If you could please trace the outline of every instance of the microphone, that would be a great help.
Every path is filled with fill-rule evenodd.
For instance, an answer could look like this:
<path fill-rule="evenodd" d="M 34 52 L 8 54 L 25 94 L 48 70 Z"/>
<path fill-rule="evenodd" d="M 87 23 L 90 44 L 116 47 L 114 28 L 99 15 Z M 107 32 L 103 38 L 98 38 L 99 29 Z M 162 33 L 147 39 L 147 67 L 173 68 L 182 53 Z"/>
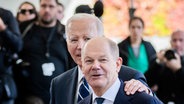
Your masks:
<path fill-rule="evenodd" d="M 94 4 L 94 8 L 93 8 L 95 16 L 100 17 L 104 14 L 103 13 L 104 9 L 103 11 L 104 6 L 101 0 L 100 2 L 99 0 Z"/>
<path fill-rule="evenodd" d="M 92 9 L 87 5 L 80 5 L 75 9 L 75 13 L 85 13 L 92 14 Z"/>

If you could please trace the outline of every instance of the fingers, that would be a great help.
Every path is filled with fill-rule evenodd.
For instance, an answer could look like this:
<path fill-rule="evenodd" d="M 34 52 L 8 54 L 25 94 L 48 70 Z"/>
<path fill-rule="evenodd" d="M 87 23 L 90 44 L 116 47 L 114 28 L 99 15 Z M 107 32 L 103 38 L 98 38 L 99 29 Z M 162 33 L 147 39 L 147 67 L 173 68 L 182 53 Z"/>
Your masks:
<path fill-rule="evenodd" d="M 1 18 L 0 19 L 0 32 L 6 29 L 6 26 Z"/>
<path fill-rule="evenodd" d="M 175 53 L 175 56 L 177 60 L 179 60 L 180 63 L 180 58 L 179 54 Z"/>
<path fill-rule="evenodd" d="M 145 91 L 147 94 L 148 92 L 147 86 L 146 88 L 143 84 L 141 87 L 140 85 L 140 89 L 139 87 L 138 91 L 141 92 Z"/>
<path fill-rule="evenodd" d="M 138 82 L 135 80 L 133 79 L 129 81 L 126 81 L 125 87 L 125 91 L 127 95 L 133 94 L 139 89 Z"/>
<path fill-rule="evenodd" d="M 148 94 L 148 89 L 144 84 L 143 85 L 140 81 L 133 79 L 129 81 L 125 81 L 125 88 L 124 89 L 127 95 L 133 94 L 137 91 L 142 92 L 142 91 L 146 91 Z"/>

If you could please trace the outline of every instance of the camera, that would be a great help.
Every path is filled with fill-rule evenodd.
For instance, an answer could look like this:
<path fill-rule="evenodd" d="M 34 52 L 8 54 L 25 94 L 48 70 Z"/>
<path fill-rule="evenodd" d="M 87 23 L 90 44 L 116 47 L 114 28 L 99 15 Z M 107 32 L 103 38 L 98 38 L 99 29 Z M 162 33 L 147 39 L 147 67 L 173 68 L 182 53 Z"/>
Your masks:
<path fill-rule="evenodd" d="M 176 59 L 175 54 L 175 50 L 166 50 L 164 56 L 167 60 Z"/>

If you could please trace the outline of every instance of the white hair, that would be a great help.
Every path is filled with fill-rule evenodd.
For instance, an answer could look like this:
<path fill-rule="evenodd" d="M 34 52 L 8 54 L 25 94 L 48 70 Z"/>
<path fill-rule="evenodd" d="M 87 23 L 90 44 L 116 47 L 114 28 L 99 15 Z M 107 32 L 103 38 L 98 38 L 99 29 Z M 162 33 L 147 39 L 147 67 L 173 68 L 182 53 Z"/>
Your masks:
<path fill-rule="evenodd" d="M 95 22 L 97 29 L 97 33 L 99 34 L 96 34 L 100 36 L 101 34 L 103 37 L 104 31 L 103 25 L 100 19 L 95 16 L 91 14 L 83 13 L 78 13 L 76 14 L 75 14 L 70 18 L 69 19 L 67 22 L 65 30 L 66 34 L 66 37 L 68 33 L 67 33 L 69 28 L 69 24 L 73 21 L 78 21 L 78 20 L 82 22 L 84 22 L 82 21 L 87 19 L 88 20 L 93 20 Z"/>

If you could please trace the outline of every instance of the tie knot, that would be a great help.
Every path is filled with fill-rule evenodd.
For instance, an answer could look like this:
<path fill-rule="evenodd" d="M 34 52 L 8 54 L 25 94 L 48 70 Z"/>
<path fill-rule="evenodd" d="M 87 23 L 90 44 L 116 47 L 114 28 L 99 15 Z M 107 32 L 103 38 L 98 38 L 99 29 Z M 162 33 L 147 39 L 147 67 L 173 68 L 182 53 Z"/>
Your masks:
<path fill-rule="evenodd" d="M 97 103 L 98 104 L 102 104 L 105 99 L 100 97 L 99 97 L 95 99 Z"/>

